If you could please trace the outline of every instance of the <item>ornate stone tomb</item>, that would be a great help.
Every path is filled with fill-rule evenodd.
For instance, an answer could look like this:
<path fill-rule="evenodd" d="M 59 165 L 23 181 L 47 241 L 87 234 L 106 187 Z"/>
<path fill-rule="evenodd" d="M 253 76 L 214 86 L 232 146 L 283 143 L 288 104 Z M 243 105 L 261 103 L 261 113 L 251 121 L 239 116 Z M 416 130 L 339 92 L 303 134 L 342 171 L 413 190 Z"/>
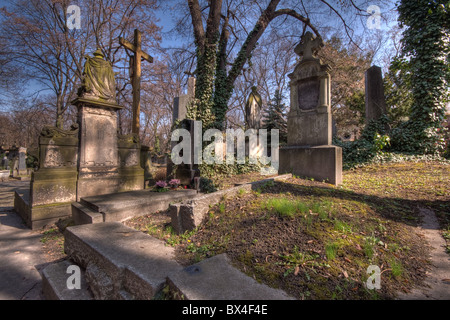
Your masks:
<path fill-rule="evenodd" d="M 32 229 L 39 228 L 71 215 L 71 202 L 78 201 L 83 197 L 133 190 L 144 189 L 144 170 L 139 166 L 140 146 L 138 135 L 118 137 L 117 130 L 117 113 L 122 107 L 115 103 L 115 83 L 111 65 L 105 61 L 101 51 L 97 50 L 93 58 L 87 57 L 82 86 L 78 92 L 79 97 L 72 102 L 78 109 L 78 117 L 77 124 L 73 125 L 71 130 L 66 131 L 47 125 L 42 131 L 39 144 L 39 170 L 33 173 L 29 190 L 21 190 L 15 194 L 15 209 Z"/>
<path fill-rule="evenodd" d="M 330 67 L 322 62 L 316 56 L 317 52 L 323 44 L 320 38 L 313 37 L 312 33 L 308 32 L 303 36 L 299 45 L 295 48 L 295 52 L 303 57 L 290 76 L 291 106 L 288 116 L 288 145 L 280 149 L 280 173 L 291 173 L 301 176 L 314 178 L 321 181 L 323 180 L 333 184 L 340 184 L 342 180 L 342 149 L 332 145 L 331 85 Z"/>
<path fill-rule="evenodd" d="M 30 188 L 16 191 L 15 195 L 14 206 L 15 209 L 30 228 L 34 229 L 39 228 L 52 223 L 71 214 L 71 202 L 76 201 L 78 146 L 78 125 L 74 124 L 70 130 L 62 130 L 55 127 L 45 126 L 41 132 L 39 139 L 39 170 L 32 173 L 31 178 Z"/>

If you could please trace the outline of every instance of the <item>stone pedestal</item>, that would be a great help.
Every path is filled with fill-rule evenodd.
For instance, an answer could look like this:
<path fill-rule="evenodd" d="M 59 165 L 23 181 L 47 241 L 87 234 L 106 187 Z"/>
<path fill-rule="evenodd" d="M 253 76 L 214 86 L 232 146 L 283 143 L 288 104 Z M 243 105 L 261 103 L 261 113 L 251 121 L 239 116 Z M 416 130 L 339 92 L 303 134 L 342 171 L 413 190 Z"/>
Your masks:
<path fill-rule="evenodd" d="M 332 145 L 332 132 L 331 95 L 331 81 L 330 74 L 331 68 L 327 65 L 322 63 L 315 55 L 321 44 L 317 38 L 313 38 L 311 33 L 307 32 L 295 50 L 303 58 L 290 76 L 290 108 L 287 127 L 288 135 L 287 146 L 280 149 L 280 173 L 289 173 L 331 183 L 336 185 L 342 183 L 342 149 Z"/>
<path fill-rule="evenodd" d="M 280 157 L 279 172 L 289 172 L 294 175 L 309 178 L 313 178 L 318 181 L 324 181 L 334 185 L 338 185 L 342 183 L 342 148 L 331 145 L 328 146 L 324 145 L 322 146 L 309 147 L 303 146 L 288 146 L 280 149 Z"/>
<path fill-rule="evenodd" d="M 79 152 L 78 169 L 79 173 L 77 185 L 77 202 L 83 197 L 117 192 L 120 188 L 119 167 L 118 139 L 117 132 L 117 111 L 121 109 L 120 105 L 93 100 L 79 98 L 72 102 L 78 109 L 78 124 L 80 129 L 79 138 Z"/>
<path fill-rule="evenodd" d="M 78 167 L 77 202 L 83 197 L 113 193 L 123 191 L 144 189 L 144 174 L 143 169 L 139 165 L 140 149 L 138 141 L 123 141 L 119 144 L 117 129 L 117 113 L 122 107 L 116 104 L 104 102 L 97 100 L 79 98 L 72 102 L 78 109 L 78 124 L 80 129 L 79 138 L 79 156 Z"/>

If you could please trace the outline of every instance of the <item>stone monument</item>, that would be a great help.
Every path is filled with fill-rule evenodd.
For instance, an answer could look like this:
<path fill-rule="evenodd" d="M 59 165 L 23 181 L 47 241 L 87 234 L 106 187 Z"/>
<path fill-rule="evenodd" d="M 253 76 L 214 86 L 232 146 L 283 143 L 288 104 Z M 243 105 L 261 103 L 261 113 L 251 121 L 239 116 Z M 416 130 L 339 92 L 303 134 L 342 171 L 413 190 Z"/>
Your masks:
<path fill-rule="evenodd" d="M 87 56 L 82 86 L 79 91 L 79 97 L 72 102 L 78 109 L 79 141 L 79 148 L 77 194 L 77 201 L 86 196 L 106 194 L 115 192 L 142 189 L 144 185 L 144 175 L 143 170 L 140 166 L 139 155 L 140 147 L 137 133 L 131 137 L 123 137 L 119 142 L 117 120 L 117 113 L 122 107 L 117 104 L 115 98 L 115 80 L 111 64 L 105 60 L 101 51 L 97 50 L 94 54 L 94 58 Z"/>
<path fill-rule="evenodd" d="M 245 123 L 246 129 L 260 129 L 261 125 L 261 115 L 262 101 L 261 97 L 257 91 L 257 87 L 255 85 L 250 89 L 252 90 L 250 94 L 246 103 L 245 110 Z"/>
<path fill-rule="evenodd" d="M 140 166 L 140 148 L 139 137 L 135 135 L 117 136 L 117 111 L 123 108 L 115 102 L 115 80 L 111 64 L 105 60 L 100 50 L 96 50 L 93 57 L 87 56 L 83 76 L 82 85 L 78 92 L 78 98 L 72 102 L 78 109 L 77 123 L 72 125 L 71 130 L 63 130 L 50 126 L 43 127 L 39 141 L 39 170 L 32 173 L 30 189 L 15 191 L 14 208 L 30 228 L 34 229 L 39 228 L 57 221 L 72 214 L 72 202 L 79 201 L 82 197 L 134 190 L 140 190 L 144 188 L 144 171 Z"/>
<path fill-rule="evenodd" d="M 303 36 L 299 45 L 295 48 L 295 52 L 302 58 L 296 67 L 293 73 L 289 75 L 290 79 L 290 109 L 288 116 L 287 132 L 288 132 L 287 146 L 280 149 L 280 173 L 290 173 L 301 176 L 313 178 L 320 181 L 325 181 L 337 185 L 342 182 L 342 149 L 332 145 L 331 84 L 330 73 L 331 69 L 327 64 L 323 64 L 316 55 L 318 51 L 323 45 L 321 38 L 315 38 L 310 31 Z"/>
<path fill-rule="evenodd" d="M 377 66 L 372 66 L 366 71 L 365 76 L 365 105 L 366 125 L 372 120 L 378 120 L 382 115 L 386 114 L 386 106 L 381 68 Z"/>
<path fill-rule="evenodd" d="M 27 152 L 27 148 L 21 147 L 20 147 L 18 151 L 18 164 L 17 173 L 19 176 L 26 175 L 27 175 L 26 157 Z"/>
<path fill-rule="evenodd" d="M 180 127 L 189 131 L 191 135 L 191 142 L 192 146 L 191 150 L 194 150 L 193 140 L 194 142 L 194 120 L 187 119 L 187 109 L 188 105 L 195 97 L 195 89 L 196 79 L 191 76 L 188 80 L 187 94 L 175 98 L 173 108 L 173 127 L 178 122 Z M 194 162 L 194 154 L 192 151 L 191 156 L 191 160 L 189 164 L 184 163 L 177 166 L 174 178 L 179 179 L 181 184 L 186 185 L 191 185 L 195 176 L 198 174 L 197 166 Z M 171 177 L 174 173 L 173 170 L 173 164 L 170 159 L 167 166 L 167 175 Z M 173 141 L 171 144 L 171 150 L 178 143 Z"/>
<path fill-rule="evenodd" d="M 18 177 L 27 175 L 26 158 L 27 148 L 21 147 L 19 147 L 9 154 L 12 156 L 12 165 L 13 163 L 12 169 L 13 167 L 12 176 L 14 177 Z"/>
<path fill-rule="evenodd" d="M 78 125 L 74 124 L 69 130 L 62 130 L 58 128 L 50 126 L 45 126 L 40 133 L 39 142 L 39 170 L 32 173 L 31 178 L 30 189 L 19 190 L 15 192 L 14 208 L 30 228 L 34 229 L 39 228 L 56 221 L 60 218 L 66 217 L 71 214 L 71 202 L 76 201 L 77 185 L 78 135 Z"/>
<path fill-rule="evenodd" d="M 179 96 L 174 98 L 173 107 L 173 125 L 177 120 L 180 121 L 186 119 L 187 113 L 187 107 L 188 105 L 192 100 L 195 96 L 195 86 L 196 80 L 193 76 L 188 79 L 188 85 L 187 94 Z"/>

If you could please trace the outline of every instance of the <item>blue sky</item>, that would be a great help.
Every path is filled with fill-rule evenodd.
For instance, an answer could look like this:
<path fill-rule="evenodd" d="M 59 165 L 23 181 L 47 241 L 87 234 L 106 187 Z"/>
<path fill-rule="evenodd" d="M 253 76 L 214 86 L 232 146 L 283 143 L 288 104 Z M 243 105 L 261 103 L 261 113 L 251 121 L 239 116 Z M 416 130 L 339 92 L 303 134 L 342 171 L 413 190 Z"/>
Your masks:
<path fill-rule="evenodd" d="M 161 9 L 156 12 L 156 16 L 160 19 L 156 23 L 163 28 L 162 33 L 163 40 L 162 45 L 164 47 L 177 47 L 183 39 L 171 39 L 167 34 L 174 26 L 174 22 L 172 19 L 171 12 L 164 11 Z M 390 27 L 397 22 L 391 22 L 389 26 L 382 20 L 381 27 L 383 31 L 384 31 L 390 28 Z M 382 17 L 386 12 L 392 15 L 391 8 L 380 8 L 381 13 Z M 382 62 L 378 59 L 381 57 L 376 57 L 374 64 L 382 66 Z M 0 0 L 0 6 L 5 6 L 9 2 L 6 0 Z M 34 85 L 30 85 L 30 90 L 26 91 L 33 91 L 37 87 Z M 375 33 L 379 31 L 376 30 L 368 30 L 369 36 L 371 32 Z M 361 28 L 364 27 L 362 23 Z M 358 29 L 357 32 L 361 32 Z M 388 43 L 384 44 L 388 46 Z"/>

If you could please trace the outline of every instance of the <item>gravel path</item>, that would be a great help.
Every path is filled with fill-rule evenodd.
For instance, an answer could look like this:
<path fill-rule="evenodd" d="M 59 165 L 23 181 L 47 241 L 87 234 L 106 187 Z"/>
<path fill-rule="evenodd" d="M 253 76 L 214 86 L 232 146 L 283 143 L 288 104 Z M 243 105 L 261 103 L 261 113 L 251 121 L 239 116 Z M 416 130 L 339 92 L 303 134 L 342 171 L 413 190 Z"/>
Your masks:
<path fill-rule="evenodd" d="M 423 223 L 419 230 L 424 236 L 426 240 L 432 248 L 431 255 L 431 269 L 427 274 L 424 287 L 414 289 L 410 293 L 399 295 L 399 299 L 408 300 L 413 300 L 417 299 L 426 300 L 450 300 L 450 255 L 445 252 L 445 241 L 441 235 L 438 221 L 433 211 L 423 208 L 419 208 L 423 216 Z"/>
<path fill-rule="evenodd" d="M 41 292 L 41 277 L 39 272 L 45 264 L 44 258 L 44 254 L 40 240 L 41 235 L 37 232 L 31 230 L 26 227 L 19 216 L 13 211 L 14 201 L 14 190 L 29 185 L 29 181 L 26 182 L 14 180 L 4 182 L 0 183 L 0 300 L 38 300 L 42 299 Z"/>

